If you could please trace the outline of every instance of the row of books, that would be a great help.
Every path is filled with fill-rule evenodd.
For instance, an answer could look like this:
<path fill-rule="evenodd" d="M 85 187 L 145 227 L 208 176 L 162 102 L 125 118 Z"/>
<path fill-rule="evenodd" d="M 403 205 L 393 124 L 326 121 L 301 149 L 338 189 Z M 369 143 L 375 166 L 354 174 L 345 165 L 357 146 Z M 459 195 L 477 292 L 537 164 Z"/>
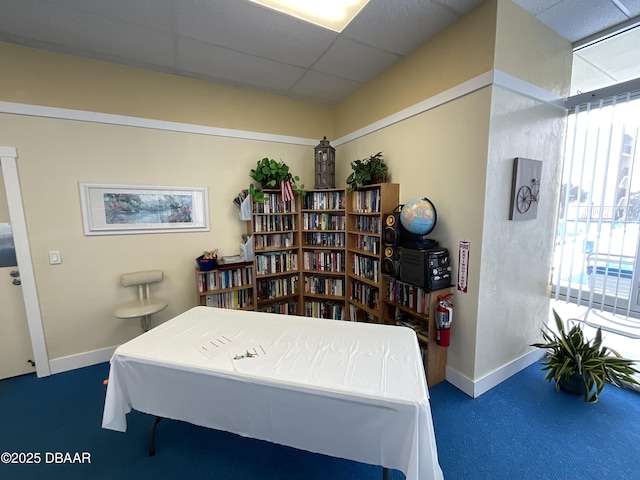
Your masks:
<path fill-rule="evenodd" d="M 404 326 L 413 330 L 418 334 L 428 337 L 428 325 L 424 322 L 418 319 L 412 317 L 404 313 L 398 309 L 396 309 L 395 316 L 395 320 L 398 325 Z"/>
<path fill-rule="evenodd" d="M 352 194 L 352 209 L 354 212 L 371 213 L 378 213 L 380 210 L 380 191 L 376 189 L 371 190 L 357 191 Z"/>
<path fill-rule="evenodd" d="M 256 283 L 256 296 L 259 301 L 297 294 L 298 290 L 298 276 L 291 276 L 278 278 L 258 280 Z"/>
<path fill-rule="evenodd" d="M 296 217 L 291 215 L 279 215 L 259 216 L 254 217 L 253 224 L 253 228 L 255 233 L 263 232 L 267 232 L 291 230 L 296 230 Z"/>
<path fill-rule="evenodd" d="M 254 213 L 296 213 L 296 200 L 291 200 L 283 201 L 281 193 L 265 193 L 265 203 L 258 202 L 254 202 Z"/>
<path fill-rule="evenodd" d="M 271 253 L 259 253 L 255 255 L 256 274 L 261 275 L 275 273 L 283 273 L 292 270 L 298 270 L 298 257 L 297 253 L 289 252 L 273 252 Z"/>
<path fill-rule="evenodd" d="M 337 251 L 321 251 L 311 252 L 305 251 L 303 255 L 303 268 L 306 270 L 310 270 L 334 272 L 338 273 L 345 271 L 345 256 L 343 252 Z"/>
<path fill-rule="evenodd" d="M 351 254 L 352 262 L 352 273 L 360 277 L 377 282 L 379 281 L 380 259 L 355 254 Z"/>
<path fill-rule="evenodd" d="M 237 290 L 235 291 L 218 293 L 216 294 L 209 294 L 205 296 L 205 305 L 209 307 L 214 307 L 232 309 L 236 309 L 248 307 L 252 306 L 252 292 L 249 290 Z"/>
<path fill-rule="evenodd" d="M 332 192 L 310 192 L 305 195 L 303 202 L 303 209 L 326 210 L 345 210 L 345 200 L 346 196 L 344 191 L 334 191 Z"/>
<path fill-rule="evenodd" d="M 329 295 L 336 296 L 344 296 L 344 279 L 340 278 L 336 278 L 315 276 L 305 276 L 304 283 L 304 293 Z"/>
<path fill-rule="evenodd" d="M 359 215 L 354 215 L 354 226 L 355 230 L 377 234 L 380 234 L 381 230 L 381 219 L 378 217 L 363 216 Z"/>
<path fill-rule="evenodd" d="M 297 315 L 297 302 L 289 302 L 287 303 L 275 303 L 260 307 L 255 311 L 270 313 L 284 314 L 293 315 Z"/>
<path fill-rule="evenodd" d="M 430 293 L 423 288 L 399 280 L 394 278 L 389 278 L 388 288 L 389 300 L 396 303 L 406 306 L 422 314 L 429 314 L 428 310 L 430 303 Z"/>
<path fill-rule="evenodd" d="M 304 307 L 304 315 L 310 317 L 339 320 L 346 320 L 346 311 L 344 305 L 340 303 L 332 302 L 310 301 L 306 301 Z"/>
<path fill-rule="evenodd" d="M 357 281 L 352 281 L 351 286 L 350 299 L 368 307 L 369 309 L 379 310 L 379 289 Z"/>
<path fill-rule="evenodd" d="M 311 233 L 309 232 L 304 234 L 305 236 L 305 246 L 313 246 L 336 247 L 346 247 L 345 238 L 345 234 L 336 232 L 332 233 L 320 232 L 315 232 Z"/>
<path fill-rule="evenodd" d="M 254 248 L 261 249 L 272 247 L 292 247 L 294 243 L 294 232 L 289 232 L 287 233 L 281 233 L 266 235 L 259 235 L 255 237 L 254 242 Z"/>
<path fill-rule="evenodd" d="M 328 213 L 316 213 L 312 212 L 308 213 L 306 211 L 303 215 L 303 230 L 344 230 L 346 225 L 346 219 L 344 215 L 336 215 Z"/>
<path fill-rule="evenodd" d="M 199 292 L 203 292 L 243 286 L 248 286 L 252 284 L 252 267 L 240 267 L 240 268 L 220 270 L 215 270 L 205 273 L 199 274 Z"/>
<path fill-rule="evenodd" d="M 358 234 L 355 238 L 355 248 L 373 253 L 374 254 L 380 254 L 380 238 L 368 235 L 362 235 Z"/>

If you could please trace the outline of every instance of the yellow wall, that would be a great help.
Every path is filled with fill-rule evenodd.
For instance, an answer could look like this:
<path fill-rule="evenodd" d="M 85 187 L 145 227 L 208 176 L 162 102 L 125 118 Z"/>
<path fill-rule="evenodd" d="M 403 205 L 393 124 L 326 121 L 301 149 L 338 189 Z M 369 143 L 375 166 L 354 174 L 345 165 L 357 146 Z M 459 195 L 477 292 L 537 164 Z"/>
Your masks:
<path fill-rule="evenodd" d="M 455 292 L 455 317 L 447 365 L 467 379 L 480 379 L 529 352 L 548 313 L 548 284 L 555 214 L 553 197 L 559 190 L 558 168 L 561 163 L 566 114 L 563 110 L 532 99 L 526 94 L 511 92 L 502 88 L 488 87 L 338 147 L 340 177 L 349 174 L 348 162 L 382 150 L 389 163 L 392 181 L 401 183 L 401 203 L 412 198 L 426 196 L 434 202 L 438 211 L 438 225 L 431 236 L 450 249 L 455 273 L 457 268 L 457 247 L 460 240 L 471 240 L 468 293 Z M 571 64 L 571 44 L 509 0 L 490 0 L 481 5 L 339 104 L 336 109 L 335 134 L 345 135 L 492 69 L 497 69 L 552 94 L 561 95 L 568 93 Z M 541 201 L 539 219 L 528 222 L 508 221 L 513 157 L 544 159 L 547 196 Z"/>
<path fill-rule="evenodd" d="M 470 378 L 474 367 L 476 332 L 475 314 L 478 302 L 480 270 L 484 197 L 489 129 L 489 116 L 492 90 L 488 87 L 479 91 L 343 145 L 337 151 L 341 158 L 362 158 L 382 150 L 391 172 L 391 181 L 400 184 L 400 204 L 414 198 L 428 197 L 436 207 L 438 215 L 438 224 L 429 237 L 438 240 L 442 246 L 450 249 L 454 269 L 457 264 L 457 244 L 462 239 L 470 240 L 472 245 L 469 273 L 469 294 L 456 294 L 453 300 L 456 309 L 452 344 L 450 348 L 448 364 L 460 372 L 468 372 Z M 451 123 L 452 118 L 460 119 Z"/>
<path fill-rule="evenodd" d="M 561 97 L 569 96 L 570 87 L 572 60 L 573 59 L 571 43 L 545 25 L 538 21 L 527 12 L 513 2 L 500 0 L 498 4 L 495 43 L 495 68 L 544 89 Z"/>
<path fill-rule="evenodd" d="M 332 138 L 332 116 L 330 106 L 250 90 L 103 62 L 0 43 L 0 56 L 3 72 L 0 76 L 0 101 L 76 109 L 243 130 L 309 138 Z"/>
<path fill-rule="evenodd" d="M 313 185 L 313 147 L 81 122 L 0 114 L 0 145 L 17 146 L 19 170 L 43 320 L 50 359 L 117 345 L 139 333 L 139 326 L 113 319 L 111 312 L 124 294 L 117 281 L 121 273 L 143 268 L 162 268 L 168 274 L 158 293 L 168 299 L 171 306 L 156 319 L 165 320 L 195 304 L 194 258 L 206 249 L 220 248 L 224 254 L 236 253 L 243 228 L 231 199 L 249 184 L 248 172 L 262 156 L 285 160 L 308 187 Z M 456 311 L 447 366 L 473 381 L 525 354 L 539 319 L 526 316 L 522 306 L 530 306 L 535 315 L 542 313 L 548 272 L 543 262 L 532 274 L 526 263 L 527 257 L 551 259 L 553 201 L 559 186 L 551 181 L 561 158 L 563 112 L 524 95 L 489 86 L 337 147 L 337 179 L 347 179 L 350 161 L 382 151 L 389 164 L 392 181 L 400 184 L 400 202 L 427 195 L 437 206 L 440 221 L 432 235 L 451 250 L 455 277 L 458 241 L 471 240 L 469 292 L 455 296 Z M 496 68 L 554 93 L 563 93 L 568 80 L 570 46 L 508 0 L 488 0 L 333 108 L 231 87 L 0 44 L 0 58 L 9 74 L 0 75 L 0 100 L 111 113 L 307 138 L 343 136 Z M 87 237 L 82 233 L 78 187 L 79 181 L 196 185 L 209 186 L 211 233 L 164 234 Z M 518 225 L 505 219 L 513 156 L 545 159 L 545 175 L 550 176 L 549 197 L 541 203 L 541 220 Z M 49 266 L 47 251 L 61 250 L 63 265 Z M 517 266 L 508 277 L 510 289 L 500 289 L 508 264 Z M 515 333 L 503 344 L 492 339 L 504 331 Z M 520 323 L 512 323 L 515 315 L 524 316 Z M 510 305 L 503 314 L 498 307 Z M 523 243 L 524 256 L 517 246 Z"/>
<path fill-rule="evenodd" d="M 336 105 L 334 113 L 334 126 L 335 138 L 339 138 L 358 129 L 433 96 L 492 69 L 494 64 L 494 58 L 496 15 L 496 1 L 489 1 L 482 4 L 435 36 Z"/>
<path fill-rule="evenodd" d="M 171 133 L 146 129 L 2 114 L 0 118 L 0 144 L 16 146 L 18 151 L 18 165 L 35 274 L 50 359 L 120 344 L 138 334 L 140 327 L 138 322 L 118 320 L 112 316 L 113 309 L 135 292 L 126 292 L 119 284 L 119 276 L 124 272 L 159 268 L 165 271 L 165 281 L 156 289 L 169 303 L 169 308 L 153 317 L 159 322 L 168 319 L 196 305 L 195 258 L 205 250 L 219 249 L 222 254 L 237 254 L 245 224 L 239 221 L 233 199 L 239 191 L 249 185 L 248 170 L 263 156 L 285 160 L 303 180 L 312 179 L 313 150 L 309 147 L 180 133 Z M 107 236 L 87 236 L 83 234 L 78 182 L 205 186 L 209 187 L 210 232 Z M 64 262 L 60 265 L 48 265 L 49 250 L 59 250 Z"/>

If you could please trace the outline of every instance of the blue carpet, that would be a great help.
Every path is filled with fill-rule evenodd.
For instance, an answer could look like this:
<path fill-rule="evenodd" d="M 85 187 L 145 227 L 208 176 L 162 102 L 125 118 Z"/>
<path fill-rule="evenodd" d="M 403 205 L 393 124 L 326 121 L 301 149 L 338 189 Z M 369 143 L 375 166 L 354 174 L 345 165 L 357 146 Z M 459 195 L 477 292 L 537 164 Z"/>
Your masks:
<path fill-rule="evenodd" d="M 377 480 L 383 478 L 380 467 L 324 456 L 173 421 L 163 421 L 158 425 L 156 457 L 147 457 L 150 417 L 135 411 L 128 415 L 128 432 L 120 433 L 100 428 L 105 389 L 101 381 L 108 376 L 108 364 L 102 364 L 40 379 L 30 375 L 0 381 L 0 452 L 39 452 L 43 458 L 39 465 L 0 464 L 0 479 L 151 479 L 155 480 L 174 479 L 268 480 L 285 479 Z M 432 408 L 440 461 L 446 480 L 519 479 L 602 479 L 631 480 L 640 478 L 640 394 L 607 386 L 597 405 L 586 405 L 581 398 L 555 392 L 536 363 L 475 400 L 471 399 L 448 383 L 441 383 L 431 389 Z M 91 464 L 64 464 L 46 463 L 46 452 L 89 452 Z M 390 480 L 403 480 L 405 475 L 391 470 Z"/>
<path fill-rule="evenodd" d="M 534 364 L 474 400 L 445 382 L 431 388 L 431 404 L 441 467 L 447 480 L 491 479 L 520 480 L 586 480 L 594 479 L 640 480 L 640 395 L 636 392 L 607 385 L 596 404 L 586 404 L 581 397 L 556 391 L 553 384 L 546 381 L 538 363 Z"/>
<path fill-rule="evenodd" d="M 357 480 L 382 478 L 382 468 L 308 452 L 170 420 L 160 421 L 156 434 L 156 457 L 148 457 L 148 439 L 152 417 L 133 411 L 127 416 L 128 430 L 124 433 L 101 429 L 102 412 L 106 387 L 101 382 L 108 377 L 108 363 L 38 379 L 32 374 L 0 381 L 0 452 L 40 452 L 42 459 L 40 464 L 0 464 L 0 479 L 65 479 L 149 479 L 158 480 L 173 479 L 268 480 L 316 479 Z M 91 464 L 46 464 L 46 452 L 90 452 Z M 390 480 L 403 480 L 405 475 L 397 471 L 390 471 Z"/>

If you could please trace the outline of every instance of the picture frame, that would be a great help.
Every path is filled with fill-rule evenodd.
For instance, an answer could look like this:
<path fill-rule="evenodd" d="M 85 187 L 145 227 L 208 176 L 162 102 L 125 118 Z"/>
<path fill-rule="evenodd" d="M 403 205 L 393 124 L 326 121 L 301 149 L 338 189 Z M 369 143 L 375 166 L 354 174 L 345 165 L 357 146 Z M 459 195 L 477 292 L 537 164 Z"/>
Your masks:
<path fill-rule="evenodd" d="M 509 219 L 516 221 L 531 220 L 537 218 L 538 205 L 540 198 L 542 167 L 543 161 L 517 157 L 513 160 L 513 169 L 512 186 Z"/>
<path fill-rule="evenodd" d="M 84 231 L 85 236 L 135 234 L 191 232 L 209 231 L 208 188 L 200 186 L 182 186 L 94 183 L 79 182 L 80 197 Z"/>

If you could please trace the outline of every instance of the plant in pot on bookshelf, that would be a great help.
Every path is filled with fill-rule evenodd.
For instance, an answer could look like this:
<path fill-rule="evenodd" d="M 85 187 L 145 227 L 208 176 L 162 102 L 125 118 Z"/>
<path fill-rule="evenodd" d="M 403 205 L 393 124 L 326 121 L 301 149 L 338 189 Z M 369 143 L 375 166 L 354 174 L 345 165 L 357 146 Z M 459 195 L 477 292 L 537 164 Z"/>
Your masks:
<path fill-rule="evenodd" d="M 346 181 L 350 192 L 356 190 L 358 186 L 382 183 L 386 182 L 388 171 L 388 167 L 385 162 L 381 151 L 363 160 L 358 159 L 351 162 L 352 172 L 348 177 Z"/>
<path fill-rule="evenodd" d="M 557 392 L 561 390 L 570 393 L 583 395 L 585 402 L 594 403 L 598 401 L 598 396 L 603 390 L 607 381 L 618 387 L 627 384 L 633 386 L 640 385 L 632 376 L 640 371 L 634 368 L 635 361 L 624 358 L 617 352 L 610 348 L 602 346 L 602 333 L 599 327 L 593 340 L 587 340 L 582 329 L 576 323 L 567 331 L 558 313 L 553 310 L 557 333 L 545 324 L 542 334 L 545 343 L 535 343 L 530 346 L 546 349 L 545 359 L 542 361 L 543 371 L 548 371 L 545 378 L 548 382 L 555 379 Z"/>
<path fill-rule="evenodd" d="M 251 183 L 249 190 L 251 197 L 257 202 L 265 202 L 264 188 L 281 188 L 283 191 L 290 190 L 291 194 L 302 195 L 304 192 L 304 184 L 298 185 L 299 177 L 292 174 L 289 169 L 288 165 L 281 161 L 277 161 L 265 157 L 257 162 L 256 168 L 250 170 L 250 177 L 261 185 L 257 186 Z"/>

